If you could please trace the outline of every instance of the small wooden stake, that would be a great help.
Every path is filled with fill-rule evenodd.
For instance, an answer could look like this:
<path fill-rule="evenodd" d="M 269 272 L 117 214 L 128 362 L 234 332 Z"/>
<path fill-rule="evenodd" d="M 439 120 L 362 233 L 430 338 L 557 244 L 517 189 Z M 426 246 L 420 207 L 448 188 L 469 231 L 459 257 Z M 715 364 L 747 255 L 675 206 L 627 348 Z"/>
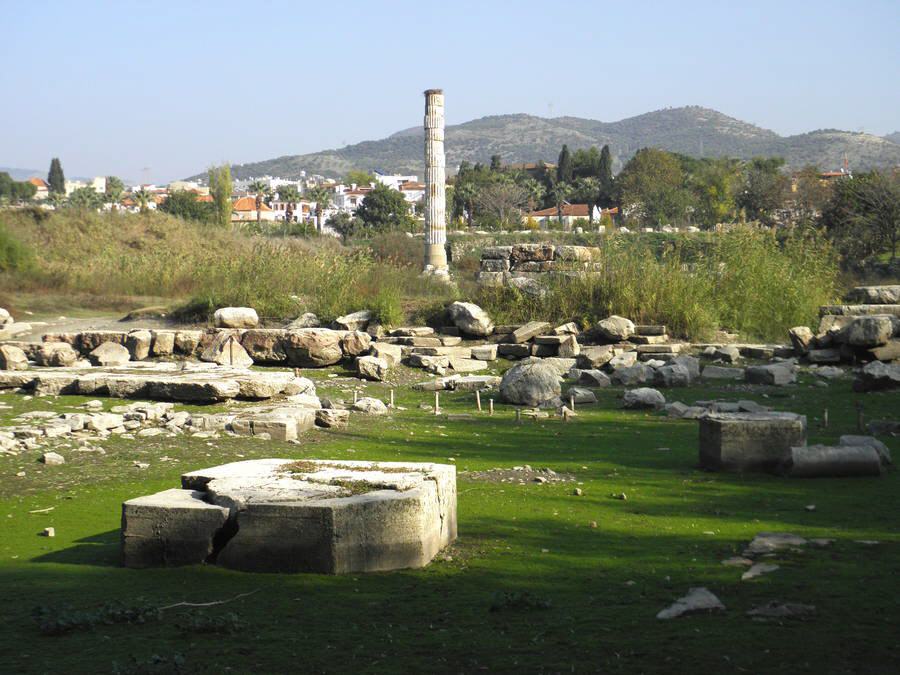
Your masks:
<path fill-rule="evenodd" d="M 491 397 L 491 399 L 489 399 L 489 416 L 493 416 L 494 412 L 494 401 Z"/>
<path fill-rule="evenodd" d="M 481 403 L 480 390 L 476 390 L 476 405 L 478 412 L 482 412 L 482 407 Z"/>
<path fill-rule="evenodd" d="M 575 406 L 574 395 L 570 394 L 569 399 L 570 404 L 569 409 L 574 412 L 575 408 Z"/>
<path fill-rule="evenodd" d="M 515 418 L 516 424 L 521 424 L 521 410 L 518 408 L 516 408 L 515 413 Z"/>
<path fill-rule="evenodd" d="M 436 390 L 434 393 L 434 413 L 435 415 L 439 415 L 440 408 L 439 399 L 439 391 Z"/>
<path fill-rule="evenodd" d="M 822 424 L 823 428 L 828 428 L 829 424 L 829 413 L 828 408 L 825 408 L 823 413 Z"/>
<path fill-rule="evenodd" d="M 395 404 L 394 399 L 394 391 L 392 388 L 390 391 L 390 402 L 389 407 L 393 408 Z"/>
<path fill-rule="evenodd" d="M 354 389 L 353 393 L 353 397 L 354 405 L 358 400 L 358 390 Z"/>

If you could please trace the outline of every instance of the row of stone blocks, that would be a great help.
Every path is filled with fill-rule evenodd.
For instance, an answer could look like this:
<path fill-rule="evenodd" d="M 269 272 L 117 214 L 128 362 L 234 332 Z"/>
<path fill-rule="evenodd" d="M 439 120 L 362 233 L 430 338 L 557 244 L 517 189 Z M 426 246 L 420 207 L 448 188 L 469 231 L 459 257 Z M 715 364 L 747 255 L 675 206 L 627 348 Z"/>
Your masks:
<path fill-rule="evenodd" d="M 423 566 L 457 537 L 455 467 L 440 464 L 272 459 L 231 463 L 182 475 L 182 489 L 173 489 L 127 501 L 122 506 L 122 539 L 123 565 L 138 568 L 211 563 L 238 570 L 265 572 L 311 572 L 333 574 L 382 571 Z"/>

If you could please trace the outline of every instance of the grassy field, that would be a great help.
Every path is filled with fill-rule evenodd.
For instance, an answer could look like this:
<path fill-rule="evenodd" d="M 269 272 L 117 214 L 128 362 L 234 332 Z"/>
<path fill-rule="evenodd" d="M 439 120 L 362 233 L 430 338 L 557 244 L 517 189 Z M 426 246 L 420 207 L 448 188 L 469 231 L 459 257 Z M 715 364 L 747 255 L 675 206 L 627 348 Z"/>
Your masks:
<path fill-rule="evenodd" d="M 618 409 L 619 389 L 600 391 L 598 405 L 580 407 L 578 419 L 566 424 L 554 419 L 515 425 L 512 408 L 498 405 L 495 417 L 475 413 L 472 393 L 442 395 L 445 413 L 473 415 L 465 420 L 436 417 L 417 407 L 432 395 L 397 389 L 399 409 L 386 418 L 354 417 L 349 430 L 309 432 L 300 446 L 247 439 L 155 439 L 103 441 L 106 456 L 65 451 L 66 465 L 45 468 L 31 455 L 0 457 L 0 581 L 0 662 L 5 672 L 254 672 L 612 672 L 887 673 L 900 669 L 896 570 L 900 569 L 900 479 L 894 471 L 879 479 L 793 481 L 766 475 L 713 474 L 697 470 L 697 423 Z M 125 499 L 178 485 L 180 472 L 239 459 L 266 456 L 454 462 L 459 470 L 459 540 L 426 569 L 351 576 L 245 574 L 206 566 L 136 571 L 118 567 L 120 503 Z M 729 384 L 667 391 L 668 400 L 748 399 L 809 415 L 810 442 L 830 442 L 855 429 L 858 398 L 869 419 L 896 417 L 900 394 L 853 395 L 847 379 L 821 388 L 804 379 L 799 385 L 777 389 Z M 752 581 L 740 581 L 741 569 L 721 565 L 762 530 L 836 539 L 831 547 L 778 555 L 780 570 Z M 31 615 L 40 606 L 52 625 L 98 615 L 114 604 L 127 608 L 225 600 L 251 594 L 207 609 L 180 607 L 129 622 L 104 624 L 59 635 L 43 635 Z M 726 604 L 727 612 L 660 621 L 654 615 L 693 586 L 707 586 Z M 471 479 L 466 472 L 526 464 L 572 475 L 572 482 L 518 485 Z M 804 620 L 752 620 L 744 612 L 771 599 L 816 605 L 817 614 Z M 81 398 L 35 399 L 0 394 L 0 423 L 26 410 L 65 408 L 83 403 Z M 321 395 L 349 397 L 350 382 L 316 371 Z M 369 384 L 368 393 L 387 398 L 386 385 Z M 819 428 L 823 408 L 829 409 L 830 428 Z M 38 536 L 46 526 L 56 527 L 55 539 Z M 151 464 L 145 471 L 132 466 L 135 460 Z M 900 444 L 892 438 L 888 443 L 896 457 Z"/>

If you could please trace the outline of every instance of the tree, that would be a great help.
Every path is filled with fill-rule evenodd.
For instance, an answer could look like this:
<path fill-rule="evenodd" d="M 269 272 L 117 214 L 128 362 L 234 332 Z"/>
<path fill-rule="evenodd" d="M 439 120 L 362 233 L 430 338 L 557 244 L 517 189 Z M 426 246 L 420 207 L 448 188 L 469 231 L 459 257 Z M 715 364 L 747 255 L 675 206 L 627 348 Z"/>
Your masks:
<path fill-rule="evenodd" d="M 105 193 L 106 201 L 113 204 L 114 210 L 121 200 L 124 190 L 124 184 L 122 180 L 115 176 L 107 176 L 106 181 L 106 188 Z"/>
<path fill-rule="evenodd" d="M 57 194 L 65 195 L 66 191 L 65 186 L 65 179 L 59 158 L 52 158 L 47 181 L 49 188 L 49 192 Z"/>
<path fill-rule="evenodd" d="M 471 228 L 473 224 L 475 198 L 479 192 L 473 181 L 465 181 L 459 182 L 454 186 L 452 197 L 453 211 L 455 217 L 461 217 L 464 213 L 467 223 L 467 227 Z"/>
<path fill-rule="evenodd" d="M 140 213 L 146 213 L 148 210 L 150 201 L 152 200 L 152 196 L 148 190 L 144 187 L 132 192 L 132 197 L 139 207 Z"/>
<path fill-rule="evenodd" d="M 354 185 L 366 187 L 377 181 L 374 176 L 367 172 L 359 170 L 350 170 L 345 177 L 343 181 L 345 185 Z"/>
<path fill-rule="evenodd" d="M 808 221 L 819 215 L 827 202 L 830 192 L 830 185 L 823 181 L 818 168 L 808 164 L 798 172 L 796 178 L 796 184 L 795 203 L 797 212 L 800 218 Z"/>
<path fill-rule="evenodd" d="M 306 191 L 306 195 L 309 200 L 315 202 L 315 211 L 317 232 L 320 233 L 323 231 L 323 223 L 322 219 L 324 210 L 329 206 L 332 200 L 332 192 L 327 188 L 321 185 L 317 185 L 310 188 Z"/>
<path fill-rule="evenodd" d="M 743 188 L 740 192 L 737 199 L 737 205 L 744 210 L 749 220 L 757 220 L 767 224 L 773 224 L 776 211 L 783 207 L 789 181 L 780 171 L 785 161 L 781 158 L 754 158 L 745 167 L 743 181 Z"/>
<path fill-rule="evenodd" d="M 617 189 L 623 210 L 629 211 L 640 222 L 654 226 L 680 221 L 685 215 L 691 196 L 684 187 L 684 175 L 679 161 L 673 154 L 654 148 L 643 148 L 636 153 L 626 165 L 616 180 Z"/>
<path fill-rule="evenodd" d="M 573 176 L 573 167 L 571 155 L 567 145 L 563 144 L 558 160 L 556 178 L 558 182 L 565 183 L 571 183 Z"/>
<path fill-rule="evenodd" d="M 598 171 L 596 176 L 600 184 L 599 188 L 598 205 L 602 207 L 608 208 L 613 205 L 615 196 L 615 189 L 612 171 L 612 161 L 610 149 L 607 143 L 601 150 L 598 165 Z"/>
<path fill-rule="evenodd" d="M 535 211 L 544 198 L 546 191 L 542 183 L 524 173 L 516 176 L 516 182 L 522 187 L 526 194 L 527 198 L 527 207 L 529 211 Z"/>
<path fill-rule="evenodd" d="M 855 262 L 884 251 L 890 251 L 892 263 L 897 259 L 897 250 L 900 239 L 900 174 L 874 171 L 870 173 L 840 178 L 834 182 L 831 197 L 825 205 L 820 220 L 848 263 Z"/>
<path fill-rule="evenodd" d="M 278 187 L 277 191 L 279 200 L 283 202 L 296 203 L 301 200 L 301 196 L 297 187 L 293 185 L 283 185 Z"/>
<path fill-rule="evenodd" d="M 208 171 L 208 179 L 210 194 L 213 198 L 213 209 L 216 223 L 224 227 L 230 225 L 232 213 L 232 194 L 233 188 L 230 165 L 226 163 L 220 166 L 211 166 Z"/>
<path fill-rule="evenodd" d="M 249 187 L 249 190 L 255 194 L 255 202 L 257 226 L 261 221 L 261 210 L 264 198 L 268 190 L 268 186 L 266 182 L 258 179 L 252 182 Z"/>
<path fill-rule="evenodd" d="M 594 208 L 599 200 L 600 192 L 600 179 L 590 176 L 576 179 L 573 190 L 575 197 L 579 203 L 586 203 L 588 206 L 588 220 L 590 225 L 593 226 Z"/>
<path fill-rule="evenodd" d="M 731 221 L 735 218 L 737 206 L 737 194 L 741 186 L 741 167 L 738 161 L 726 158 L 694 160 L 694 168 L 688 179 L 689 186 L 694 195 L 696 216 L 699 223 L 707 227 L 712 227 L 719 223 Z"/>
<path fill-rule="evenodd" d="M 374 231 L 380 231 L 400 229 L 408 229 L 414 222 L 409 214 L 409 206 L 405 198 L 400 192 L 382 184 L 377 184 L 365 197 L 362 203 L 357 209 L 356 214 L 365 228 Z"/>
<path fill-rule="evenodd" d="M 202 202 L 198 200 L 198 196 L 195 192 L 180 190 L 169 194 L 168 198 L 160 204 L 159 210 L 181 218 L 206 222 L 212 221 L 215 217 L 214 203 L 208 202 Z"/>
<path fill-rule="evenodd" d="M 491 155 L 490 171 L 496 173 L 502 172 L 503 169 L 502 164 L 501 156 L 498 154 Z"/>
<path fill-rule="evenodd" d="M 8 201 L 12 202 L 27 201 L 33 198 L 37 190 L 36 186 L 28 181 L 14 181 L 7 172 L 0 172 L 0 201 Z"/>
<path fill-rule="evenodd" d="M 341 211 L 331 217 L 328 222 L 329 226 L 333 229 L 340 235 L 343 242 L 346 245 L 351 237 L 355 236 L 361 230 L 363 226 L 360 219 L 345 212 Z"/>
<path fill-rule="evenodd" d="M 101 208 L 104 202 L 104 196 L 96 192 L 93 187 L 80 187 L 72 191 L 68 198 L 68 206 L 75 209 L 94 210 Z"/>
<path fill-rule="evenodd" d="M 474 200 L 479 212 L 502 228 L 512 225 L 517 225 L 521 222 L 522 208 L 527 205 L 529 196 L 526 189 L 513 181 L 508 179 L 493 181 L 482 186 L 478 189 Z"/>
<path fill-rule="evenodd" d="M 568 200 L 572 193 L 572 186 L 567 183 L 557 180 L 550 189 L 549 194 L 552 198 L 556 208 L 559 222 L 562 227 L 564 223 L 563 218 L 563 205 Z"/>

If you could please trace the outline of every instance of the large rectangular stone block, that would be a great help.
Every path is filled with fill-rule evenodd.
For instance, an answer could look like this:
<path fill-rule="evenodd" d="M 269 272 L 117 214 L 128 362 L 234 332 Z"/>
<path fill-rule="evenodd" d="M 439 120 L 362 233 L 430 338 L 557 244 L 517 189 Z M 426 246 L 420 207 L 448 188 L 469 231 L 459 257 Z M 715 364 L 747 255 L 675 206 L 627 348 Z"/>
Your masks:
<path fill-rule="evenodd" d="M 725 471 L 770 471 L 791 458 L 791 447 L 806 445 L 806 416 L 783 412 L 763 413 L 723 413 L 711 415 L 699 421 L 699 463 L 706 468 Z"/>

